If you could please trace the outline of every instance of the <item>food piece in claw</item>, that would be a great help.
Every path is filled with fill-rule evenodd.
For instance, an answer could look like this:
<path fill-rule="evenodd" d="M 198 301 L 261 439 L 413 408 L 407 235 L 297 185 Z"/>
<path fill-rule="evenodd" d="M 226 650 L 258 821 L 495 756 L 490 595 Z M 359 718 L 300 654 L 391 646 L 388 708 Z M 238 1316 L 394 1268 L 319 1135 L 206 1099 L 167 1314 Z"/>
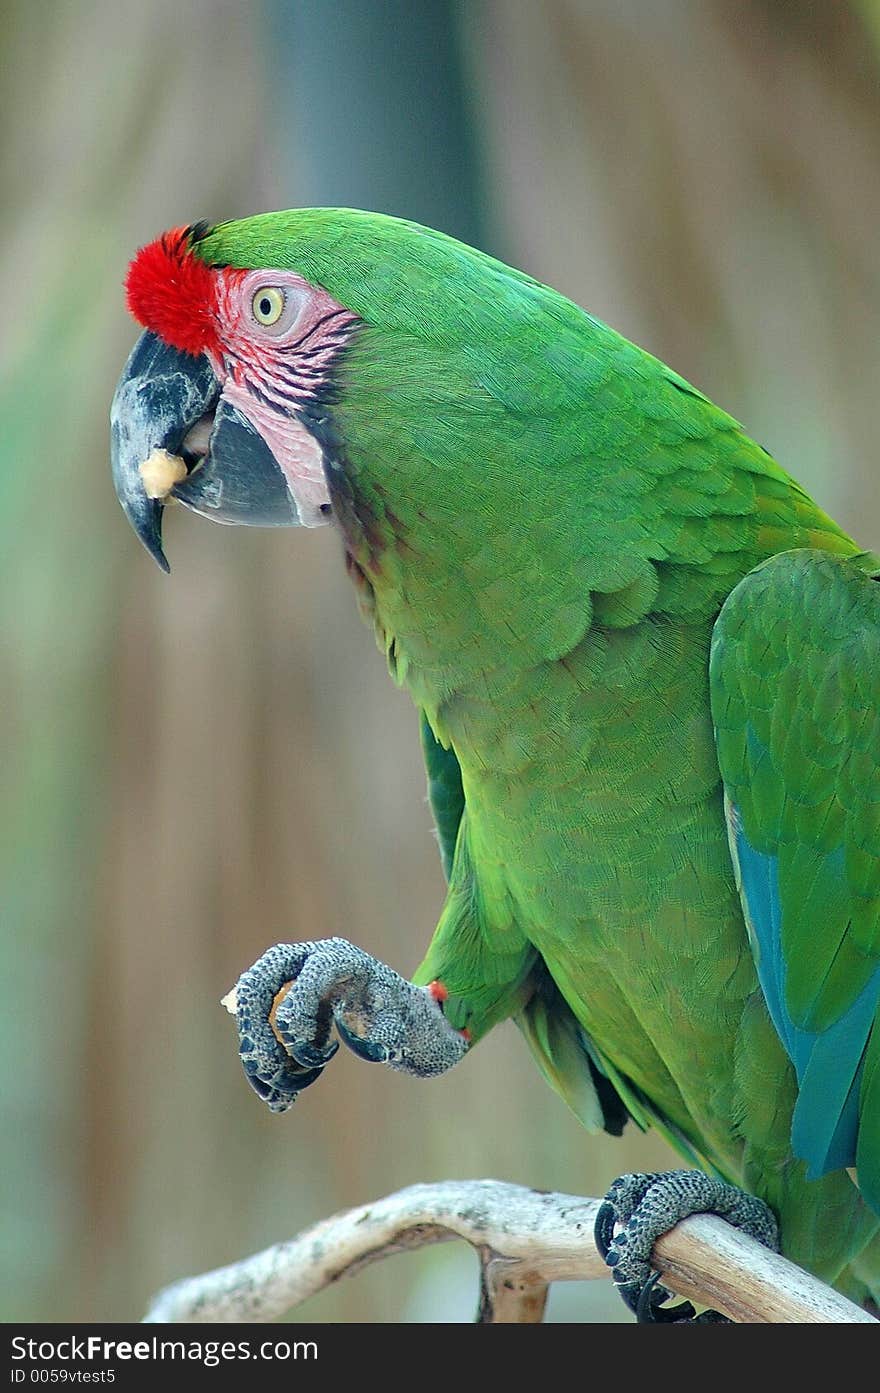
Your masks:
<path fill-rule="evenodd" d="M 283 1111 L 303 1088 L 314 1082 L 339 1047 L 330 1037 L 333 1026 L 344 1043 L 361 1058 L 423 1077 L 441 1074 L 461 1059 L 470 1044 L 467 1032 L 455 1029 L 444 1016 L 443 993 L 436 983 L 421 988 L 345 939 L 334 938 L 295 944 L 278 944 L 268 950 L 241 978 L 222 1003 L 237 1017 L 242 1063 L 249 1082 L 274 1111 Z"/>

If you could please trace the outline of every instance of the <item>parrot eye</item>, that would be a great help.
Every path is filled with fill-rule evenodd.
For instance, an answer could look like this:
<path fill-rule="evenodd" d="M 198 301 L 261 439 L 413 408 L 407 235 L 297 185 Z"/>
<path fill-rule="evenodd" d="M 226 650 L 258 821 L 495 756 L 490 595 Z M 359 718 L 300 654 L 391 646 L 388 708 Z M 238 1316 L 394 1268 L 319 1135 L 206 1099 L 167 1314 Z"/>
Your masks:
<path fill-rule="evenodd" d="M 260 287 L 254 295 L 252 302 L 252 312 L 255 320 L 260 324 L 266 327 L 270 327 L 276 324 L 284 311 L 286 300 L 284 292 L 276 287 Z"/>

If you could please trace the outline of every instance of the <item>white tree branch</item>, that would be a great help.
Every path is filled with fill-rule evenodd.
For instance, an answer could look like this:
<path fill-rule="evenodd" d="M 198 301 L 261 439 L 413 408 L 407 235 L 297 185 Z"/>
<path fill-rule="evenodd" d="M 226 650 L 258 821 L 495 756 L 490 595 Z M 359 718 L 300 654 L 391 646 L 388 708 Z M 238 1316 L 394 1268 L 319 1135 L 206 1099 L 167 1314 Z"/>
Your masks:
<path fill-rule="evenodd" d="M 479 1321 L 534 1322 L 542 1319 L 549 1283 L 609 1276 L 592 1237 L 599 1201 L 571 1195 L 546 1194 L 493 1180 L 470 1180 L 412 1187 L 331 1217 L 293 1238 L 227 1267 L 179 1282 L 158 1294 L 144 1321 L 272 1321 L 322 1289 L 390 1255 L 461 1237 L 479 1253 L 481 1273 Z M 810 1275 L 713 1216 L 697 1215 L 680 1223 L 654 1247 L 654 1260 L 670 1290 L 730 1315 L 736 1322 L 871 1322 L 873 1317 Z"/>
<path fill-rule="evenodd" d="M 267 1322 L 279 1317 L 328 1285 L 392 1254 L 455 1238 L 464 1239 L 478 1251 L 482 1275 L 479 1320 L 498 1322 L 536 1322 L 542 1319 L 549 1282 L 609 1276 L 592 1239 L 599 1201 L 485 1180 L 416 1185 L 372 1203 L 333 1216 L 289 1240 L 230 1266 L 178 1282 L 158 1294 L 145 1318 L 146 1322 Z M 870 1315 L 785 1259 L 770 1252 L 717 1218 L 699 1214 L 684 1221 L 657 1243 L 653 1257 L 666 1285 L 677 1293 L 744 1322 L 871 1322 Z"/>

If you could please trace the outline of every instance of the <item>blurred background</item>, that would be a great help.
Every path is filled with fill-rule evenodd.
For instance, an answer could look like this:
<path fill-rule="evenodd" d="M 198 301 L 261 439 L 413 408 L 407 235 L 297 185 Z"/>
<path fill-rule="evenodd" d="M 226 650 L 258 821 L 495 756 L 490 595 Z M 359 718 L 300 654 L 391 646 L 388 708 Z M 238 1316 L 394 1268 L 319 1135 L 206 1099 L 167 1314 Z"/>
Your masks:
<path fill-rule="evenodd" d="M 345 1051 L 288 1116 L 272 1118 L 246 1087 L 220 996 L 270 942 L 345 934 L 408 974 L 419 962 L 444 898 L 412 711 L 357 617 L 334 534 L 226 530 L 169 510 L 165 541 L 174 574 L 162 576 L 128 529 L 109 482 L 107 413 L 115 382 L 137 331 L 124 311 L 121 284 L 132 251 L 170 225 L 298 205 L 352 205 L 406 215 L 476 243 L 554 285 L 676 368 L 737 417 L 868 546 L 880 545 L 876 429 L 880 358 L 880 5 L 873 0 L 476 0 L 151 0 L 4 0 L 0 30 L 0 249 L 0 683 L 2 710 L 0 945 L 3 955 L 0 1277 L 3 1320 L 137 1320 L 157 1286 L 248 1254 L 333 1212 L 419 1180 L 485 1176 L 598 1195 L 619 1171 L 671 1162 L 656 1137 L 589 1138 L 540 1079 L 514 1026 L 502 1026 L 449 1077 L 423 1084 L 363 1064 Z M 470 1320 L 476 1299 L 476 1266 L 468 1249 L 450 1244 L 384 1263 L 312 1301 L 296 1318 L 345 1321 Z M 616 1319 L 621 1313 L 606 1282 L 556 1288 L 550 1306 L 555 1319 Z"/>

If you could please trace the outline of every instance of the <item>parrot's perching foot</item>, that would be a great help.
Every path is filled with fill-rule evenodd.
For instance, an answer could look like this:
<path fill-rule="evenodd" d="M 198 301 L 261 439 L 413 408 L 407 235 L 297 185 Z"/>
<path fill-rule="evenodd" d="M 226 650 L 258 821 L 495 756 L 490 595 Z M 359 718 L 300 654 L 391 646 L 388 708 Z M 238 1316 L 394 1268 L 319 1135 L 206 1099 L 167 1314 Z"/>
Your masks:
<path fill-rule="evenodd" d="M 614 1182 L 601 1205 L 595 1225 L 595 1241 L 618 1286 L 622 1299 L 641 1323 L 698 1323 L 725 1322 L 727 1318 L 712 1310 L 697 1315 L 692 1305 L 686 1301 L 672 1307 L 663 1306 L 672 1294 L 659 1283 L 659 1274 L 650 1267 L 654 1242 L 683 1219 L 695 1213 L 714 1213 L 774 1251 L 779 1251 L 778 1226 L 774 1215 L 764 1202 L 734 1186 L 694 1170 L 681 1169 L 667 1172 L 623 1175 Z"/>
<path fill-rule="evenodd" d="M 373 957 L 342 938 L 274 946 L 245 972 L 225 1002 L 237 1017 L 241 1059 L 249 1083 L 274 1113 L 287 1110 L 302 1090 L 315 1082 L 339 1046 L 331 1037 L 333 1026 L 344 1043 L 362 1058 L 425 1077 L 440 1074 L 459 1061 L 468 1049 L 467 1037 L 447 1023 L 442 1010 L 443 989 L 416 986 Z"/>

